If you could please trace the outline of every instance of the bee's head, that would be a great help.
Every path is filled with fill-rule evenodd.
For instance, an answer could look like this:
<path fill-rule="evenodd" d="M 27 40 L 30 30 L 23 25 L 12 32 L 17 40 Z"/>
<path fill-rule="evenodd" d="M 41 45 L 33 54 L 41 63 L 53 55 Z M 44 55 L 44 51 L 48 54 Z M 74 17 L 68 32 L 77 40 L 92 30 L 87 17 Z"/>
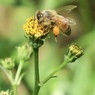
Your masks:
<path fill-rule="evenodd" d="M 38 11 L 37 10 L 36 16 L 39 21 L 43 16 L 42 12 Z"/>

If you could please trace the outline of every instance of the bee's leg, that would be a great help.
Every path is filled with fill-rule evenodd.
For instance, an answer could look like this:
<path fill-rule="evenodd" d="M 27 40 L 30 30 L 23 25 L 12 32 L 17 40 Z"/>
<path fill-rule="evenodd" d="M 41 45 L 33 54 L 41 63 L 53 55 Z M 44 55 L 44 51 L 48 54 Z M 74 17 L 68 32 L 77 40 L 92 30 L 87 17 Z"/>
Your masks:
<path fill-rule="evenodd" d="M 47 35 L 50 31 L 50 26 L 45 26 L 45 29 L 43 35 L 41 35 L 42 37 L 41 36 L 42 39 L 47 36 Z"/>
<path fill-rule="evenodd" d="M 57 39 L 57 35 L 54 35 L 54 38 L 56 42 L 58 42 Z"/>
<path fill-rule="evenodd" d="M 53 29 L 54 23 L 55 22 L 51 22 L 51 23 L 45 26 L 45 31 L 44 32 L 45 34 L 49 33 L 49 31 Z"/>
<path fill-rule="evenodd" d="M 50 24 L 49 26 L 45 26 L 45 28 L 44 35 L 48 34 L 51 29 Z"/>

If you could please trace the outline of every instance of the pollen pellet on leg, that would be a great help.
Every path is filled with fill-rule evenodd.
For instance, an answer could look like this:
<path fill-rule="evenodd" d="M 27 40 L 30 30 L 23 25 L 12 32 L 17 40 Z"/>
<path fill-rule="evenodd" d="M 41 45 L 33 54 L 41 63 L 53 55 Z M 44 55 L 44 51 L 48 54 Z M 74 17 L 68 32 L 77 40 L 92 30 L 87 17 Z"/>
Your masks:
<path fill-rule="evenodd" d="M 56 36 L 58 36 L 60 32 L 59 28 L 56 26 L 53 28 L 53 34 Z"/>

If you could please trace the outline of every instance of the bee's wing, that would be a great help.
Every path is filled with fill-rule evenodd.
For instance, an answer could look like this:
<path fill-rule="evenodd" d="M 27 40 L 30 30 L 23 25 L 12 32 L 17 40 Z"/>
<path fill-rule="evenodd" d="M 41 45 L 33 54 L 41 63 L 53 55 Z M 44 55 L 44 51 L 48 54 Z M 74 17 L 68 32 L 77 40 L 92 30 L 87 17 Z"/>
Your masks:
<path fill-rule="evenodd" d="M 74 5 L 67 5 L 69 6 L 65 6 L 57 10 L 56 10 L 58 14 L 62 15 L 65 14 L 69 13 L 78 6 Z"/>
<path fill-rule="evenodd" d="M 76 25 L 76 23 L 72 18 L 68 17 L 65 18 L 68 19 L 68 24 L 71 26 Z"/>

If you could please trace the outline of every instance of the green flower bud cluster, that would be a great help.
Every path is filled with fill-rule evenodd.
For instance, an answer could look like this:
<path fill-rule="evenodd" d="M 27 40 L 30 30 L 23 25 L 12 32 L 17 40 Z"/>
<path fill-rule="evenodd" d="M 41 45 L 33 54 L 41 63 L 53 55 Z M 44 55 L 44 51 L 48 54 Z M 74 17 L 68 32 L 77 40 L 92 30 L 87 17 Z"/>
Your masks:
<path fill-rule="evenodd" d="M 25 45 L 17 47 L 17 50 L 18 54 L 17 55 L 19 60 L 23 60 L 24 61 L 29 59 L 31 55 L 32 51 L 31 46 L 30 48 L 28 44 Z"/>
<path fill-rule="evenodd" d="M 11 70 L 13 69 L 15 65 L 14 61 L 10 58 L 6 58 L 5 60 L 0 60 L 1 65 L 6 69 Z"/>
<path fill-rule="evenodd" d="M 1 95 L 10 95 L 9 92 L 9 90 L 5 91 L 1 91 L 0 94 Z"/>

